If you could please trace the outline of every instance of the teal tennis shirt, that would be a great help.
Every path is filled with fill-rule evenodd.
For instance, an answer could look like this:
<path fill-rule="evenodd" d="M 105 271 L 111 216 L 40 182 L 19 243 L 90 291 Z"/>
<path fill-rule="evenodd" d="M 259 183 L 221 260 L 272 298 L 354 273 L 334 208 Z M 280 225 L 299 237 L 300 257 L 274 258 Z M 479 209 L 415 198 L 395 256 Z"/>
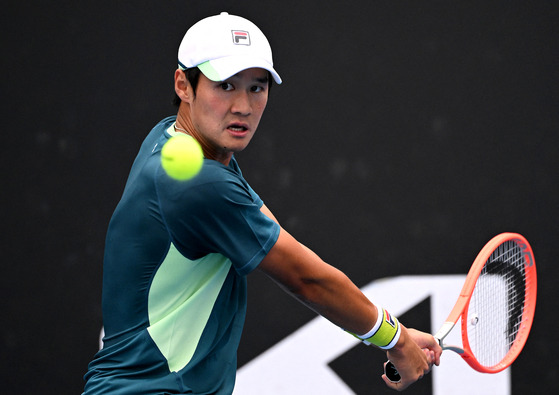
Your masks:
<path fill-rule="evenodd" d="M 201 172 L 190 181 L 176 181 L 166 175 L 160 164 L 160 150 L 170 136 L 175 117 L 168 117 L 155 126 L 144 141 L 131 169 L 122 197 L 113 214 L 107 232 L 103 270 L 103 299 L 104 347 L 97 353 L 86 374 L 85 394 L 232 394 L 237 364 L 236 355 L 246 314 L 246 275 L 256 268 L 276 242 L 279 235 L 279 226 L 259 211 L 263 202 L 244 179 L 235 158 L 227 166 L 205 158 Z"/>

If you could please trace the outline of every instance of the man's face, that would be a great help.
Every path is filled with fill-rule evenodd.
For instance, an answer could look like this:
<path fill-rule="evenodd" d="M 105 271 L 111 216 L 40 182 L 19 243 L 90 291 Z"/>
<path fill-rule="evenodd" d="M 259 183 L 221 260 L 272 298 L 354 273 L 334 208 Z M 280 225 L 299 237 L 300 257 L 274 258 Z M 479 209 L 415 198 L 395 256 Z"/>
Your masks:
<path fill-rule="evenodd" d="M 191 120 L 201 138 L 217 155 L 217 160 L 228 163 L 233 153 L 243 150 L 249 143 L 257 128 L 268 100 L 268 73 L 265 69 L 251 68 L 240 72 L 225 81 L 215 82 L 210 80 L 201 73 L 195 96 L 190 102 Z"/>

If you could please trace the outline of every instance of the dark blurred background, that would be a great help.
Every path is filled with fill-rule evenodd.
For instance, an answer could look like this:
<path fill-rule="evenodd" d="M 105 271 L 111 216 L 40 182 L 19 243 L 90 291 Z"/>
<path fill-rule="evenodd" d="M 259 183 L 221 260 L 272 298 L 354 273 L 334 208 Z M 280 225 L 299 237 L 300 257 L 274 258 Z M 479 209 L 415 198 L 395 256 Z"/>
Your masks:
<path fill-rule="evenodd" d="M 1 348 L 2 393 L 80 394 L 88 362 L 97 350 L 102 319 L 100 307 L 103 246 L 106 226 L 123 189 L 127 173 L 144 136 L 158 120 L 177 111 L 171 104 L 177 48 L 187 28 L 203 17 L 225 11 L 251 19 L 266 33 L 274 51 L 275 65 L 285 83 L 272 89 L 269 105 L 253 144 L 237 157 L 246 177 L 286 229 L 362 286 L 378 278 L 408 274 L 465 274 L 479 249 L 493 236 L 506 230 L 522 233 L 532 244 L 537 261 L 539 285 L 536 318 L 528 344 L 512 369 L 513 394 L 559 392 L 555 304 L 559 292 L 555 284 L 559 270 L 551 249 L 558 239 L 559 200 L 558 3 L 551 1 L 521 2 L 487 1 L 289 1 L 34 1 L 7 1 L 2 16 L 2 113 L 4 141 L 2 151 L 2 239 L 3 258 Z M 238 362 L 241 366 L 315 317 L 258 272 L 249 277 L 249 310 Z"/>

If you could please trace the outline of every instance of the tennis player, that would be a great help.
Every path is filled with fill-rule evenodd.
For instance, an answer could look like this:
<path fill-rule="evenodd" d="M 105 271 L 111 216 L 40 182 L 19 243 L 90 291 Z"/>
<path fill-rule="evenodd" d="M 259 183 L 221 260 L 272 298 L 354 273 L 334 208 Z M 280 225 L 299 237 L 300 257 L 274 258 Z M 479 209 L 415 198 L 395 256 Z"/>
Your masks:
<path fill-rule="evenodd" d="M 248 145 L 255 133 L 267 103 L 270 85 L 283 82 L 273 66 L 271 47 L 260 29 L 244 18 L 224 13 L 201 20 L 188 30 L 178 50 L 178 67 L 174 76 L 178 114 L 160 121 L 146 137 L 133 164 L 121 199 L 110 221 L 106 239 L 103 280 L 104 345 L 90 364 L 86 375 L 85 394 L 232 394 L 237 366 L 236 355 L 246 313 L 246 277 L 258 268 L 307 306 L 356 337 L 385 351 L 403 377 L 400 383 L 391 383 L 382 377 L 391 388 L 403 389 L 420 378 L 439 362 L 441 349 L 430 334 L 407 329 L 385 310 L 369 301 L 346 276 L 296 240 L 283 228 L 244 178 L 234 156 Z M 190 181 L 176 181 L 166 175 L 160 164 L 160 149 L 170 137 L 183 132 L 192 136 L 203 146 L 205 158 L 201 172 Z"/>

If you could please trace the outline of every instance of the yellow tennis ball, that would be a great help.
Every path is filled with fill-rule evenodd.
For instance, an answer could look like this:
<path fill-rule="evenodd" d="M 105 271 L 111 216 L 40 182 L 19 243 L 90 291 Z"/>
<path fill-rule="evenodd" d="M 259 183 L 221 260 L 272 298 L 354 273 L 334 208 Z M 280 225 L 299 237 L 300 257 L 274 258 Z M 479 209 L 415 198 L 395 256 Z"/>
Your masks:
<path fill-rule="evenodd" d="M 193 137 L 186 135 L 177 135 L 170 138 L 161 150 L 161 163 L 168 176 L 177 180 L 184 181 L 192 178 L 198 174 L 202 167 L 203 161 L 203 152 L 199 143 Z"/>

